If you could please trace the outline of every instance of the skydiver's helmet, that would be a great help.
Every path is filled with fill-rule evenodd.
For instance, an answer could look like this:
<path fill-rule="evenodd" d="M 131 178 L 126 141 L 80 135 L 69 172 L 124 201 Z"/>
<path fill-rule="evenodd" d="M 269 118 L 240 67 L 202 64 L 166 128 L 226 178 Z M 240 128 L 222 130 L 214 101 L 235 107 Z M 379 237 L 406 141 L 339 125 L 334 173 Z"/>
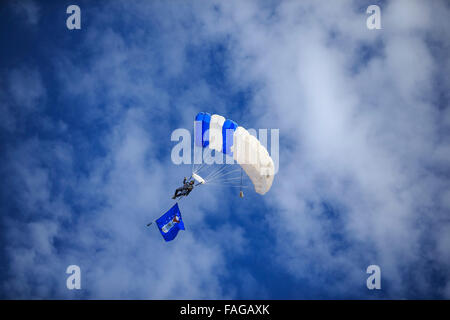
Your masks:
<path fill-rule="evenodd" d="M 189 182 L 191 186 L 192 185 L 194 184 L 194 181 L 193 180 Z"/>

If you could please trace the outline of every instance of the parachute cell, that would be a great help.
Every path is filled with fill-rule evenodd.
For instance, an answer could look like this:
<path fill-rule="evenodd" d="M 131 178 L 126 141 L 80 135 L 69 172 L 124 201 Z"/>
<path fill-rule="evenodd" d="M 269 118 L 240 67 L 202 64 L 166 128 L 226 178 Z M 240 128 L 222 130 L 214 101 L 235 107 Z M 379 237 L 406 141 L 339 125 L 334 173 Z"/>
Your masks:
<path fill-rule="evenodd" d="M 196 116 L 195 121 L 194 127 L 195 135 L 195 142 L 197 146 L 202 147 L 207 147 L 209 143 L 209 129 L 211 120 L 211 116 L 209 113 L 201 112 Z M 208 134 L 208 136 L 205 135 Z"/>

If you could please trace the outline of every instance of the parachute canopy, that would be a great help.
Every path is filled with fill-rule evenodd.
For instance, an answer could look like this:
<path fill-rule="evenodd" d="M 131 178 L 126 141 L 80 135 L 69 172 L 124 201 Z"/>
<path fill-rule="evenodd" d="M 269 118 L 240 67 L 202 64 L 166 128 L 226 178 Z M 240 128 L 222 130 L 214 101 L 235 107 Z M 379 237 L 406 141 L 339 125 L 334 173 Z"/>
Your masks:
<path fill-rule="evenodd" d="M 274 163 L 267 150 L 256 137 L 252 136 L 246 129 L 238 125 L 235 121 L 228 119 L 216 114 L 211 115 L 205 112 L 201 112 L 196 115 L 194 126 L 194 133 L 195 145 L 199 147 L 212 149 L 216 151 L 232 157 L 242 168 L 246 173 L 252 182 L 257 193 L 264 194 L 270 189 L 274 178 Z M 193 178 L 200 182 L 193 174 Z M 205 183 L 204 179 L 199 177 L 204 181 L 200 183 Z"/>

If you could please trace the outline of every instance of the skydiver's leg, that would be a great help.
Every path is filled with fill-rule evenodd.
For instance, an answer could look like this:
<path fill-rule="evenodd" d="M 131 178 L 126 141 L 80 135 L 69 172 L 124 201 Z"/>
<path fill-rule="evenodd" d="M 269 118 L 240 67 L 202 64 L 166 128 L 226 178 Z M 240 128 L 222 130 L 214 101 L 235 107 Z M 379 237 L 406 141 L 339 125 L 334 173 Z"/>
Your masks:
<path fill-rule="evenodd" d="M 183 188 L 177 188 L 173 197 L 173 199 L 174 199 L 179 196 L 180 196 L 182 191 L 183 191 Z"/>

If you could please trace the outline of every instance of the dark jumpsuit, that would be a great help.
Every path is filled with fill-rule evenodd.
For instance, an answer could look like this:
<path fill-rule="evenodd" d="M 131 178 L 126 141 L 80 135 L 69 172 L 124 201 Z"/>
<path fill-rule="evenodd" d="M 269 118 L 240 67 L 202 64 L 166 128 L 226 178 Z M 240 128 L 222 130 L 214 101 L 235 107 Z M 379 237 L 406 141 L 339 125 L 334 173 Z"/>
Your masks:
<path fill-rule="evenodd" d="M 186 182 L 186 178 L 184 178 L 183 183 L 183 187 L 177 188 L 173 197 L 175 199 L 176 197 L 183 196 L 183 195 L 186 196 L 192 191 L 194 186 L 188 182 Z"/>

